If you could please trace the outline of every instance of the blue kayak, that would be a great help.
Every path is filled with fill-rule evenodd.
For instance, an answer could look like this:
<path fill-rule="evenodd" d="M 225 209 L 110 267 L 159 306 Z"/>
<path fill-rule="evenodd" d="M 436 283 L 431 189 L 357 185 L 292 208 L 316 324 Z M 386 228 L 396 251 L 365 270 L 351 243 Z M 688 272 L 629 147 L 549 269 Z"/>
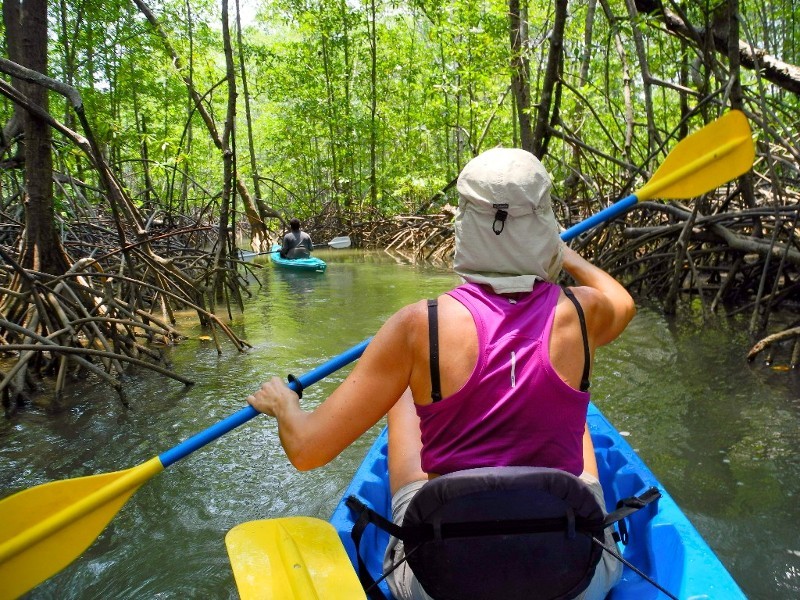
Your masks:
<path fill-rule="evenodd" d="M 601 482 L 604 488 L 607 507 L 613 511 L 619 499 L 638 495 L 654 485 L 663 495 L 655 504 L 626 518 L 630 543 L 621 550 L 624 558 L 678 598 L 733 600 L 747 598 L 719 559 L 649 469 L 594 404 L 589 404 L 588 421 L 595 448 Z M 369 507 L 390 519 L 390 498 L 387 463 L 387 432 L 385 428 L 372 446 L 332 515 L 331 522 L 343 543 L 353 566 L 357 570 L 355 548 L 350 535 L 353 525 L 353 515 L 344 502 L 348 496 L 354 495 Z M 646 600 L 667 597 L 630 568 L 625 565 L 622 579 L 608 596 L 608 600 Z M 365 530 L 361 543 L 361 554 L 371 574 L 376 577 L 381 573 L 384 550 L 388 541 L 388 534 L 373 525 Z M 386 597 L 391 597 L 385 581 L 380 584 Z"/>
<path fill-rule="evenodd" d="M 323 272 L 328 268 L 326 262 L 316 257 L 290 259 L 281 257 L 279 252 L 280 246 L 274 243 L 269 254 L 271 262 L 275 265 L 282 268 L 304 271 Z"/>

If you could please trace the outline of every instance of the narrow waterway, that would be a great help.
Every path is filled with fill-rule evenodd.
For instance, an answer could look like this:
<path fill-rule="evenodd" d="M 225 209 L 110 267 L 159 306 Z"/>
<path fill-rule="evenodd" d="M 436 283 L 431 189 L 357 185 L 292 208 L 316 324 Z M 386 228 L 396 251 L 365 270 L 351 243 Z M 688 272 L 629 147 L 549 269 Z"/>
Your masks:
<path fill-rule="evenodd" d="M 744 362 L 748 346 L 745 323 L 723 323 L 711 328 L 688 316 L 673 322 L 644 306 L 621 338 L 600 352 L 592 383 L 593 399 L 642 456 L 752 599 L 789 600 L 800 594 L 800 375 Z M 128 380 L 129 409 L 122 406 L 113 390 L 93 381 L 74 388 L 63 414 L 49 415 L 34 407 L 0 422 L 0 497 L 49 481 L 121 470 L 148 460 L 242 408 L 245 398 L 265 377 L 302 374 L 373 335 L 385 318 L 405 303 L 440 293 L 458 282 L 449 271 L 406 264 L 385 254 L 344 250 L 318 253 L 330 264 L 325 274 L 301 274 L 274 270 L 265 258 L 259 284 L 253 284 L 245 313 L 234 315 L 233 328 L 254 346 L 246 355 L 227 348 L 221 356 L 189 318 L 180 326 L 190 339 L 169 350 L 176 371 L 198 382 L 191 388 L 148 374 Z M 297 473 L 288 463 L 278 441 L 274 422 L 260 416 L 155 476 L 137 491 L 83 556 L 29 594 L 28 598 L 237 598 L 224 543 L 225 533 L 239 522 L 293 514 L 328 517 L 378 429 L 361 439 L 327 467 L 310 473 Z M 347 367 L 304 392 L 305 406 L 317 404 L 347 374 Z"/>

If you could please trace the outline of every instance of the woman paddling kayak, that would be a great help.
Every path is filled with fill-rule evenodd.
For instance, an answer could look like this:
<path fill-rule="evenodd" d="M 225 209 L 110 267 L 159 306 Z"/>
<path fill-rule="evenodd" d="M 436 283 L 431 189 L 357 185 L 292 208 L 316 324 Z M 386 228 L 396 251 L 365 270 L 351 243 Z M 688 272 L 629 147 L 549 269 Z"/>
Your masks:
<path fill-rule="evenodd" d="M 454 269 L 465 283 L 432 301 L 423 300 L 400 309 L 380 329 L 351 374 L 323 403 L 309 413 L 300 407 L 298 395 L 275 376 L 247 400 L 254 408 L 277 418 L 280 438 L 289 460 L 301 471 L 323 466 L 388 413 L 389 437 L 389 471 L 394 522 L 400 523 L 409 504 L 428 481 L 487 467 L 547 467 L 575 478 L 604 506 L 591 441 L 585 428 L 589 378 L 595 349 L 616 339 L 634 315 L 634 303 L 627 291 L 604 271 L 591 265 L 562 243 L 550 203 L 551 179 L 534 155 L 517 149 L 492 149 L 469 162 L 459 176 Z M 404 560 L 404 543 L 392 538 L 386 553 L 389 586 L 396 598 L 429 598 L 416 573 Z M 606 553 L 568 597 L 603 598 L 619 577 L 622 568 Z M 457 578 L 489 580 L 498 598 L 504 588 L 503 569 L 485 565 L 486 569 L 458 572 Z M 562 289 L 554 283 L 563 268 L 578 286 Z"/>

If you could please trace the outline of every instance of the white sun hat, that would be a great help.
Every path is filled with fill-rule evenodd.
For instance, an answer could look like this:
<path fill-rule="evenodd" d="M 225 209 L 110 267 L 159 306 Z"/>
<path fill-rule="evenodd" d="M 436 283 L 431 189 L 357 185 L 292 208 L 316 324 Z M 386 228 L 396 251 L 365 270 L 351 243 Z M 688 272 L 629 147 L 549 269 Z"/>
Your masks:
<path fill-rule="evenodd" d="M 537 158 L 528 151 L 510 148 L 494 148 L 479 155 L 466 164 L 458 179 L 459 205 L 455 221 L 455 246 L 454 269 L 465 281 L 489 285 L 498 293 L 530 292 L 537 280 L 555 281 L 561 269 L 563 243 L 559 236 L 559 227 L 552 210 L 550 195 L 551 178 Z"/>

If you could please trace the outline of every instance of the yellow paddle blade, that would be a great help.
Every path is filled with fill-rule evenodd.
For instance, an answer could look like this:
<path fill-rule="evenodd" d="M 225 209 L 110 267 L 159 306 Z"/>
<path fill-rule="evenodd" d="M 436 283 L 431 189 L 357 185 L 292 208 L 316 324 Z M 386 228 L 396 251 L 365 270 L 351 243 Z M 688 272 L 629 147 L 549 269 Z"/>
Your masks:
<path fill-rule="evenodd" d="M 16 598 L 59 571 L 81 555 L 91 544 L 134 492 L 147 480 L 164 468 L 156 456 L 145 463 L 124 471 L 50 482 L 20 492 L 0 501 L 0 595 L 0 599 Z"/>
<path fill-rule="evenodd" d="M 225 539 L 230 561 L 241 600 L 273 599 L 292 600 L 348 600 L 365 599 L 365 594 L 335 528 L 329 523 L 320 519 L 308 517 L 287 517 L 283 518 L 247 522 L 230 529 Z"/>
<path fill-rule="evenodd" d="M 635 194 L 640 201 L 656 197 L 675 199 L 693 198 L 716 188 L 747 172 L 753 164 L 755 153 L 751 130 L 745 115 L 741 111 L 733 110 L 680 141 L 673 149 L 649 181 Z"/>

